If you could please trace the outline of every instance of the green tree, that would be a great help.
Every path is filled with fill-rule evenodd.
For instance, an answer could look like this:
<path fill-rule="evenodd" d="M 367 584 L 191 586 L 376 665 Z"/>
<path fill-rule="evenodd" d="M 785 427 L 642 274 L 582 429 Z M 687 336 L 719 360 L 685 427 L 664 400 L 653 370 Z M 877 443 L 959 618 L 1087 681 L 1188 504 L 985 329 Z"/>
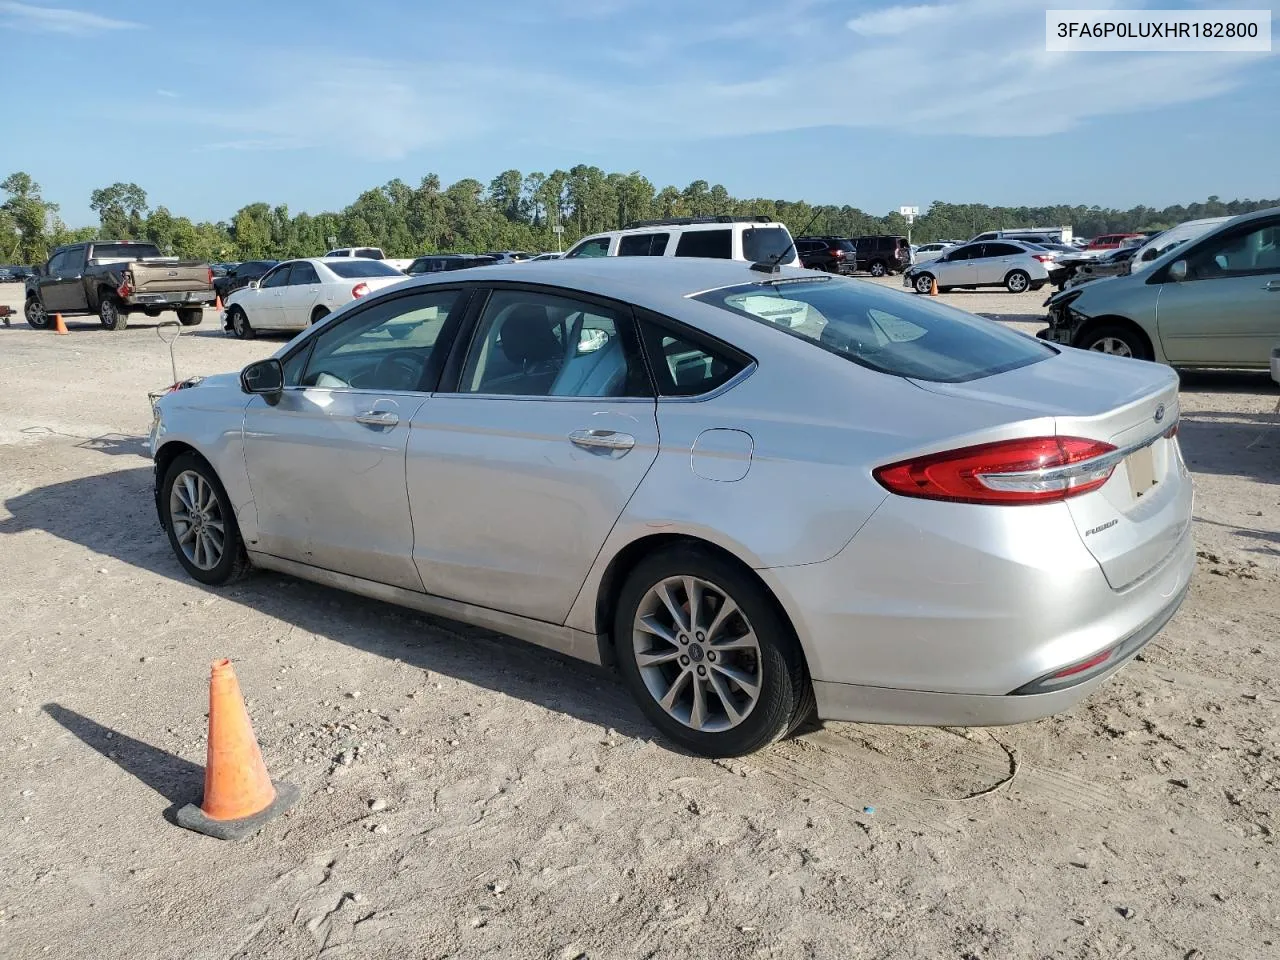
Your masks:
<path fill-rule="evenodd" d="M 100 234 L 103 239 L 135 239 L 145 235 L 144 217 L 147 211 L 147 196 L 145 191 L 135 183 L 117 182 L 108 187 L 97 189 L 91 195 L 90 208 L 99 214 L 101 229 Z"/>
<path fill-rule="evenodd" d="M 61 222 L 56 220 L 57 204 L 43 200 L 40 187 L 26 172 L 15 172 L 0 182 L 0 190 L 9 196 L 0 206 L 13 237 L 13 259 L 29 264 L 42 263 L 47 259 L 55 224 Z"/>

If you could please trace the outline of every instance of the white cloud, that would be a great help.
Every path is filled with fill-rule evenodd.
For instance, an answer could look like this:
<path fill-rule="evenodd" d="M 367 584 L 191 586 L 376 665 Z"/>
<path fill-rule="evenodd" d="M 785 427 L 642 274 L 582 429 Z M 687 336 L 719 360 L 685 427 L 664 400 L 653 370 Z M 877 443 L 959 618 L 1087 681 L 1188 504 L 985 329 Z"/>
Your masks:
<path fill-rule="evenodd" d="M 172 99 L 176 99 L 180 96 L 177 92 L 167 89 L 156 89 L 156 94 L 162 97 Z"/>
<path fill-rule="evenodd" d="M 957 11 L 958 6 L 919 5 L 893 7 L 862 14 L 847 21 L 846 26 L 855 33 L 865 36 L 893 36 L 939 26 L 942 21 L 949 19 Z"/>
<path fill-rule="evenodd" d="M 36 32 L 46 32 L 81 35 L 107 30 L 118 30 L 140 28 L 141 24 L 124 20 L 115 19 L 84 11 L 65 8 L 47 7 L 5 0 L 0 5 L 0 20 L 15 28 Z"/>

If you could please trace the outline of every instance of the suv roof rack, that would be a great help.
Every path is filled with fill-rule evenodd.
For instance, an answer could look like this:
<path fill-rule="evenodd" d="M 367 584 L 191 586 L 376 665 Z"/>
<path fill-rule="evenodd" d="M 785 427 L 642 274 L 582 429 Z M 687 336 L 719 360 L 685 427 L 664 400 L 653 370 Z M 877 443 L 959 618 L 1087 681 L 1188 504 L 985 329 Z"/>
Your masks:
<path fill-rule="evenodd" d="M 641 228 L 663 226 L 680 226 L 700 224 L 749 222 L 756 223 L 767 223 L 774 222 L 774 218 L 764 215 L 716 215 L 697 217 L 676 217 L 637 221 L 630 222 L 623 229 Z"/>

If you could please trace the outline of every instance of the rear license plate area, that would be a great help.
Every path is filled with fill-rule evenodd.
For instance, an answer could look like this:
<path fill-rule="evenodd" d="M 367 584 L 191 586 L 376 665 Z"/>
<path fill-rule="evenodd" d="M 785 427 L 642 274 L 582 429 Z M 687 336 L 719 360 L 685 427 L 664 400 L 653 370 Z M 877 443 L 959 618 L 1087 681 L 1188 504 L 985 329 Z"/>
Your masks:
<path fill-rule="evenodd" d="M 1155 467 L 1155 458 L 1153 446 L 1149 445 L 1125 457 L 1126 470 L 1129 480 L 1131 492 L 1135 498 L 1143 496 L 1157 483 Z"/>

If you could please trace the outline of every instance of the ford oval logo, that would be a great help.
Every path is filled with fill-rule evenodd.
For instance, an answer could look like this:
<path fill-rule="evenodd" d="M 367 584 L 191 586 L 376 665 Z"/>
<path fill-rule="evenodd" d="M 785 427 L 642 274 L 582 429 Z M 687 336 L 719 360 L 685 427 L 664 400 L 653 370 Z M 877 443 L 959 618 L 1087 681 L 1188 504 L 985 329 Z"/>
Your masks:
<path fill-rule="evenodd" d="M 1154 415 L 1154 422 L 1159 423 L 1164 419 L 1165 413 L 1165 405 L 1162 403 L 1157 406 Z"/>

